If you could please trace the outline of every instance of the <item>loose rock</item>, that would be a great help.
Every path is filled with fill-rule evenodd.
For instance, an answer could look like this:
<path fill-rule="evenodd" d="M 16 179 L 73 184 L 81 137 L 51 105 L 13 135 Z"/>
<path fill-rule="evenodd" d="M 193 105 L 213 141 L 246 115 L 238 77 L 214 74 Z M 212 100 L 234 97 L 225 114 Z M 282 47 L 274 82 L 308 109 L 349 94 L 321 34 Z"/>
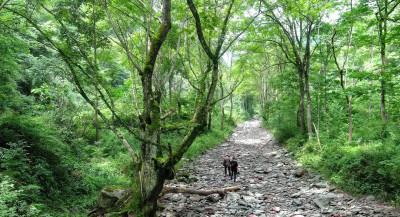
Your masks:
<path fill-rule="evenodd" d="M 227 192 L 223 198 L 217 194 L 206 196 L 196 195 L 166 194 L 159 202 L 166 208 L 157 212 L 157 216 L 176 216 L 195 217 L 210 216 L 215 217 L 236 216 L 263 217 L 267 216 L 282 217 L 305 217 L 342 216 L 352 216 L 365 217 L 369 216 L 384 217 L 394 217 L 400 215 L 394 210 L 378 204 L 374 197 L 369 196 L 362 199 L 356 199 L 332 187 L 316 173 L 308 171 L 299 163 L 289 158 L 292 154 L 287 152 L 282 146 L 274 141 L 272 135 L 261 127 L 261 120 L 246 121 L 236 128 L 228 140 L 221 145 L 210 150 L 192 161 L 187 161 L 180 172 L 184 173 L 182 183 L 175 180 L 167 182 L 166 185 L 188 187 L 196 189 L 212 189 L 236 186 L 240 186 L 242 190 L 235 192 Z M 238 156 L 238 162 L 240 170 L 236 183 L 229 176 L 225 176 L 224 169 L 221 164 L 223 156 L 227 154 L 233 156 Z"/>

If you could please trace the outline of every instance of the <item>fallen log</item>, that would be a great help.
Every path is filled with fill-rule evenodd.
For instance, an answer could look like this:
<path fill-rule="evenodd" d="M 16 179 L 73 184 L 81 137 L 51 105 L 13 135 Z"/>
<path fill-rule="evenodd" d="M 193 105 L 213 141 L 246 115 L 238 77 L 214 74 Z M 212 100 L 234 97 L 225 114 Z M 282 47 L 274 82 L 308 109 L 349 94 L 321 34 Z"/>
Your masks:
<path fill-rule="evenodd" d="M 167 187 L 165 186 L 162 191 L 163 194 L 172 193 L 179 193 L 196 194 L 206 196 L 212 194 L 218 194 L 222 197 L 225 196 L 226 192 L 241 190 L 239 186 L 228 187 L 226 188 L 213 189 L 207 190 L 199 190 L 181 187 Z"/>

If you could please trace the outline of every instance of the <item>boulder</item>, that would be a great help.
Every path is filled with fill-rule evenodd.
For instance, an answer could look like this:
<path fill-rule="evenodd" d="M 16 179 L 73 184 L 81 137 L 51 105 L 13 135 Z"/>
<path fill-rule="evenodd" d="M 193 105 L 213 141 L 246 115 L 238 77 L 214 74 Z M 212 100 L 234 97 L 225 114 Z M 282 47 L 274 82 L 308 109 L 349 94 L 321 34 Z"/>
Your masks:
<path fill-rule="evenodd" d="M 328 193 L 328 194 L 323 196 L 319 198 L 314 199 L 313 201 L 320 209 L 324 209 L 328 205 L 330 201 L 338 197 L 336 196 L 338 195 L 336 195 L 332 193 Z"/>
<path fill-rule="evenodd" d="M 120 187 L 112 185 L 111 185 L 103 188 L 101 191 L 97 201 L 99 207 L 102 208 L 106 209 L 111 207 L 121 198 L 125 195 L 128 191 Z"/>

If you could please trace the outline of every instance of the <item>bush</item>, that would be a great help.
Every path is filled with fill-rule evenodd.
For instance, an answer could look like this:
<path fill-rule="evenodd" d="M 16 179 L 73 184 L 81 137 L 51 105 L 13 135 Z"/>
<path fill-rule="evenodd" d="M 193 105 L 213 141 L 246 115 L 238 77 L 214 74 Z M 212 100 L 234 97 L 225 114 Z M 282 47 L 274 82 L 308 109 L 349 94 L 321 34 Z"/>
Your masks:
<path fill-rule="evenodd" d="M 40 212 L 39 208 L 41 204 L 33 204 L 29 205 L 24 201 L 24 197 L 28 192 L 21 189 L 17 189 L 16 185 L 14 180 L 13 180 L 8 176 L 2 176 L 0 180 L 0 216 L 6 216 L 10 217 L 17 216 L 37 216 Z"/>
<path fill-rule="evenodd" d="M 392 145 L 384 145 L 380 143 L 375 143 L 361 146 L 355 146 L 345 145 L 336 147 L 332 147 L 325 150 L 322 156 L 324 160 L 321 165 L 324 170 L 328 175 L 332 176 L 334 181 L 344 188 L 353 192 L 367 194 L 376 194 L 390 199 L 394 199 L 400 195 L 400 170 L 398 166 L 400 162 L 400 150 Z"/>
<path fill-rule="evenodd" d="M 381 135 L 383 126 L 380 120 L 375 118 L 368 123 L 369 120 L 359 120 L 354 121 L 360 127 L 355 129 L 353 135 L 356 141 L 348 142 L 347 125 L 335 123 L 340 117 L 332 121 L 340 127 L 331 126 L 329 130 L 321 128 L 320 135 L 322 150 L 318 146 L 316 138 L 309 140 L 300 132 L 294 121 L 284 116 L 281 120 L 276 115 L 267 122 L 263 126 L 269 128 L 273 133 L 277 141 L 285 144 L 288 150 L 294 152 L 298 161 L 307 167 L 317 170 L 329 178 L 340 187 L 348 191 L 358 194 L 373 194 L 384 199 L 388 199 L 398 205 L 400 204 L 400 149 L 397 145 L 400 138 L 397 135 L 397 129 L 392 122 L 387 122 L 387 130 L 391 136 L 386 138 Z"/>

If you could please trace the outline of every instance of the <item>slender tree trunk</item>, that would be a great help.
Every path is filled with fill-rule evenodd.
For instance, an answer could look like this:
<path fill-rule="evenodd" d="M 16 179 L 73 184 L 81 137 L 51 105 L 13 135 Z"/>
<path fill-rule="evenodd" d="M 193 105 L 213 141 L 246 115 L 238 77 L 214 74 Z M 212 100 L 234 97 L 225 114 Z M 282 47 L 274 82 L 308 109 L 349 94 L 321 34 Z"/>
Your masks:
<path fill-rule="evenodd" d="M 224 110 L 224 100 L 221 100 L 220 102 L 221 118 L 221 130 L 224 130 L 225 117 Z M 224 97 L 224 91 L 223 87 L 222 80 L 220 80 L 220 84 L 221 88 L 220 96 L 221 98 Z"/>
<path fill-rule="evenodd" d="M 268 70 L 265 81 L 265 94 L 264 92 L 265 98 L 264 103 L 265 103 L 264 107 L 265 111 L 264 111 L 266 115 L 266 119 L 268 122 L 269 118 L 269 104 L 268 100 L 269 102 L 268 91 L 268 74 L 270 71 Z"/>
<path fill-rule="evenodd" d="M 309 76 L 310 70 L 310 63 L 311 53 L 310 51 L 311 35 L 313 27 L 312 28 L 313 24 L 309 22 L 307 22 L 308 28 L 307 26 L 306 41 L 306 47 L 304 56 L 305 72 L 304 70 L 305 86 L 307 102 L 307 117 L 308 135 L 309 139 L 311 139 L 313 134 L 312 125 L 312 116 L 311 107 L 310 86 Z"/>
<path fill-rule="evenodd" d="M 309 139 L 313 138 L 312 137 L 313 132 L 312 129 L 312 124 L 311 107 L 311 99 L 310 95 L 309 78 L 309 74 L 306 69 L 305 78 L 306 93 L 307 105 L 307 117 L 308 135 Z"/>
<path fill-rule="evenodd" d="M 228 124 L 231 124 L 232 120 L 233 108 L 233 98 L 232 94 L 233 96 L 233 92 L 230 96 L 230 112 L 229 117 Z"/>
<path fill-rule="evenodd" d="M 381 101 L 380 99 L 381 107 L 381 115 L 382 121 L 386 122 L 387 120 L 387 118 L 385 108 L 385 98 L 386 88 L 385 75 L 386 57 L 386 44 L 384 38 L 383 40 L 382 38 L 383 42 L 381 42 L 381 83 Z"/>
<path fill-rule="evenodd" d="M 298 66 L 297 70 L 298 70 L 299 88 L 299 99 L 298 118 L 298 123 L 302 132 L 302 134 L 306 134 L 305 118 L 304 99 L 304 81 L 303 77 L 304 75 L 304 71 L 302 66 Z"/>
<path fill-rule="evenodd" d="M 152 17 L 150 13 L 144 15 L 144 22 L 146 26 L 145 41 L 145 51 L 144 56 L 147 56 L 150 48 L 150 34 L 152 21 Z M 149 4 L 150 8 L 153 8 L 154 0 L 149 0 Z"/>
<path fill-rule="evenodd" d="M 261 114 L 262 114 L 265 108 L 264 107 L 264 102 L 265 104 L 264 99 L 265 99 L 264 94 L 265 93 L 264 88 L 264 77 L 262 73 L 262 70 L 260 73 L 260 82 L 261 90 L 259 94 L 260 102 L 260 110 Z"/>
<path fill-rule="evenodd" d="M 172 76 L 168 79 L 169 93 L 169 104 L 172 105 L 172 81 L 173 77 Z"/>
<path fill-rule="evenodd" d="M 98 142 L 99 140 L 99 134 L 98 107 L 98 93 L 97 88 L 98 84 L 97 73 L 97 53 L 96 34 L 96 28 L 95 9 L 95 0 L 93 0 L 93 9 L 92 13 L 93 17 L 93 38 L 94 58 L 94 74 L 95 86 L 96 86 L 94 91 L 95 99 L 95 112 L 94 116 L 95 136 L 95 141 Z"/>
<path fill-rule="evenodd" d="M 132 67 L 130 71 L 131 85 L 133 97 L 133 102 L 134 104 L 138 115 L 140 116 L 140 111 L 138 103 L 138 98 L 136 83 L 136 78 L 134 70 L 134 67 Z"/>
<path fill-rule="evenodd" d="M 331 39 L 332 50 L 332 54 L 334 58 L 336 66 L 339 72 L 340 85 L 343 91 L 346 91 L 346 83 L 345 78 L 347 74 L 348 70 L 348 64 L 349 50 L 351 45 L 352 39 L 352 35 L 353 25 L 351 25 L 349 32 L 349 34 L 346 53 L 345 55 L 345 59 L 341 67 L 340 65 L 339 65 L 337 57 L 335 52 L 334 39 L 336 33 L 335 29 Z M 350 96 L 345 93 L 345 96 L 348 108 L 348 126 L 349 124 L 348 133 L 348 141 L 351 142 L 352 140 L 352 113 L 351 96 Z M 346 75 L 344 75 L 344 68 L 346 71 Z M 352 0 L 351 2 L 351 11 L 352 9 Z"/>
<path fill-rule="evenodd" d="M 212 108 L 208 113 L 208 120 L 207 129 L 210 130 L 211 130 L 212 124 Z"/>
<path fill-rule="evenodd" d="M 373 97 L 372 90 L 373 86 L 373 82 L 371 79 L 370 84 L 370 90 L 369 99 L 368 114 L 370 119 L 372 107 L 372 95 Z M 371 72 L 374 73 L 374 65 L 373 52 L 373 48 L 371 45 L 370 50 L 370 58 L 371 68 Z"/>
<path fill-rule="evenodd" d="M 349 98 L 348 103 L 348 119 L 349 125 L 348 140 L 350 142 L 352 141 L 352 137 L 353 133 L 352 128 L 353 130 L 352 119 L 352 105 L 351 98 Z"/>
<path fill-rule="evenodd" d="M 324 74 L 324 107 L 325 119 L 324 123 L 326 132 L 327 132 L 328 138 L 329 138 L 328 119 L 328 104 L 327 85 L 327 70 L 326 70 L 328 63 L 328 61 L 326 61 L 325 69 Z M 329 46 L 328 44 L 327 46 Z"/>
<path fill-rule="evenodd" d="M 381 95 L 381 118 L 383 122 L 386 122 L 388 117 L 387 117 L 385 105 L 386 85 L 385 77 L 386 73 L 386 46 L 387 40 L 386 42 L 388 32 L 387 27 L 387 22 L 390 18 L 389 19 L 390 14 L 394 12 L 396 8 L 400 5 L 398 1 L 381 0 L 379 1 L 377 0 L 376 3 L 378 10 L 375 14 L 377 22 L 380 46 L 381 60 L 381 68 L 380 72 L 381 76 L 381 91 L 380 89 Z M 385 131 L 385 129 L 382 130 Z"/>
<path fill-rule="evenodd" d="M 181 75 L 179 86 L 179 90 L 177 94 L 177 100 L 178 114 L 178 118 L 180 119 L 182 115 L 182 110 L 181 97 L 182 87 L 183 79 Z"/>
<path fill-rule="evenodd" d="M 234 53 L 232 50 L 231 56 L 229 70 L 229 81 L 230 89 L 231 91 L 233 87 L 232 84 L 232 73 L 233 57 Z M 232 92 L 229 97 L 230 101 L 230 112 L 228 121 L 228 125 L 230 125 L 232 120 L 233 110 L 233 92 Z"/>

